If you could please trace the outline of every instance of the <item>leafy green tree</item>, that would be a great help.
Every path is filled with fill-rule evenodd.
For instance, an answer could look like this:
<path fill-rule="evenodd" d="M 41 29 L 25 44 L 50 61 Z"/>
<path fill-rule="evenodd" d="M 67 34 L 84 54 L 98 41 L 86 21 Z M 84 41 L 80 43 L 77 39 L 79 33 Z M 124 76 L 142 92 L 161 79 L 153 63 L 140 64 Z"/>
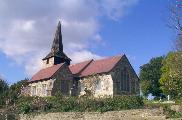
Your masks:
<path fill-rule="evenodd" d="M 164 57 L 161 56 L 161 57 L 152 58 L 149 62 L 150 63 L 144 64 L 144 65 L 140 67 L 140 72 L 139 77 L 141 81 L 141 86 L 143 94 L 146 96 L 150 93 L 151 93 L 155 96 L 160 96 L 160 95 L 162 92 L 160 88 L 160 85 L 159 80 L 161 76 L 162 72 L 161 71 L 162 66 L 162 62 L 164 58 Z"/>
<path fill-rule="evenodd" d="M 0 78 L 0 106 L 1 106 L 5 104 L 5 100 L 7 92 L 9 87 L 7 82 L 4 80 Z"/>
<path fill-rule="evenodd" d="M 8 83 L 4 80 L 0 78 L 0 94 L 1 94 L 8 90 Z"/>
<path fill-rule="evenodd" d="M 167 56 L 163 63 L 162 71 L 162 75 L 160 81 L 162 91 L 167 95 L 171 95 L 174 98 L 182 98 L 182 52 L 170 52 Z"/>
<path fill-rule="evenodd" d="M 21 90 L 24 86 L 28 85 L 28 79 L 24 79 L 26 80 L 17 81 L 19 82 L 12 84 L 14 85 L 11 85 L 8 92 L 8 96 L 10 100 L 10 103 L 14 103 L 18 98 L 21 94 Z"/>

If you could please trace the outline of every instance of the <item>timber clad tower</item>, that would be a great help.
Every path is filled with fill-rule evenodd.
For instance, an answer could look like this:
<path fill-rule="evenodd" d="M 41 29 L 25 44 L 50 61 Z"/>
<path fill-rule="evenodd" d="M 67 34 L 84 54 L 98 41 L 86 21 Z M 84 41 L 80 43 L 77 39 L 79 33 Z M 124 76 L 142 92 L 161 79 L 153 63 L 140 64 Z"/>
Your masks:
<path fill-rule="evenodd" d="M 51 51 L 48 55 L 44 58 L 43 59 L 44 68 L 49 67 L 53 65 L 59 64 L 61 63 L 65 63 L 69 65 L 70 65 L 70 63 L 71 59 L 68 57 L 67 56 L 63 51 L 62 35 L 61 29 L 61 25 L 60 21 L 59 21 L 55 35 L 52 46 Z"/>

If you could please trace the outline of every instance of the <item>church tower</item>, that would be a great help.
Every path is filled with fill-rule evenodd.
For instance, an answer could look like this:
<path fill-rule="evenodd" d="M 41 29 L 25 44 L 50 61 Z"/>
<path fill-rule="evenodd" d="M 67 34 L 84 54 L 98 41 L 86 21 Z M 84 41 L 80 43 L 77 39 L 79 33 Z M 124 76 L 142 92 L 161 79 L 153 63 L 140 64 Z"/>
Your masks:
<path fill-rule="evenodd" d="M 53 65 L 59 64 L 61 63 L 65 63 L 69 65 L 70 65 L 70 63 L 71 59 L 68 57 L 67 56 L 63 51 L 62 36 L 61 29 L 61 25 L 60 21 L 59 21 L 55 35 L 52 46 L 51 51 L 46 57 L 41 60 L 43 60 L 44 68 L 49 67 Z"/>

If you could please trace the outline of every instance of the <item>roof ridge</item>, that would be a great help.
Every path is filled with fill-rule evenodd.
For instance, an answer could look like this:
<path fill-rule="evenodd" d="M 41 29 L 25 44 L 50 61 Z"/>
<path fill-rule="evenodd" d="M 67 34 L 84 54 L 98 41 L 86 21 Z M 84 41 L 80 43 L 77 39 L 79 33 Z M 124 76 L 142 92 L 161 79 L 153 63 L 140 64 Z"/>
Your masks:
<path fill-rule="evenodd" d="M 85 68 L 86 70 L 86 66 L 87 68 L 89 64 L 93 61 L 95 60 L 91 59 L 89 60 L 78 63 L 70 65 L 69 67 L 73 74 L 80 74 Z"/>
<path fill-rule="evenodd" d="M 80 73 L 80 77 L 88 76 L 92 74 L 102 73 L 109 72 L 113 69 L 124 56 L 125 55 L 117 55 L 119 56 L 115 56 L 102 59 L 98 60 L 93 60 L 93 62 L 92 62 Z"/>
<path fill-rule="evenodd" d="M 96 60 L 95 59 L 91 59 L 80 62 L 79 63 L 71 64 L 70 67 L 78 64 L 85 63 L 83 62 L 96 61 L 105 60 L 110 59 L 116 57 L 122 57 L 126 54 L 124 54 L 120 55 L 112 56 L 100 59 L 96 59 Z"/>
<path fill-rule="evenodd" d="M 78 74 L 81 74 L 91 63 L 95 60 L 91 59 L 89 63 L 84 66 L 79 72 Z"/>
<path fill-rule="evenodd" d="M 75 65 L 80 64 L 86 62 L 93 61 L 95 59 L 89 59 L 91 60 L 87 60 L 73 64 L 70 65 L 70 67 Z"/>
<path fill-rule="evenodd" d="M 94 60 L 95 61 L 99 61 L 106 60 L 118 57 L 122 58 L 125 54 L 120 55 L 112 56 L 100 59 Z"/>
<path fill-rule="evenodd" d="M 119 62 L 120 61 L 122 60 L 123 56 L 125 56 L 125 54 L 121 56 L 120 57 L 120 58 L 111 69 L 109 72 L 113 70 Z"/>
<path fill-rule="evenodd" d="M 62 64 L 57 70 L 57 71 L 55 71 L 51 77 L 55 75 L 57 72 L 58 70 L 59 72 L 60 68 L 62 68 L 63 65 L 65 65 L 65 61 L 64 63 L 60 63 Z"/>

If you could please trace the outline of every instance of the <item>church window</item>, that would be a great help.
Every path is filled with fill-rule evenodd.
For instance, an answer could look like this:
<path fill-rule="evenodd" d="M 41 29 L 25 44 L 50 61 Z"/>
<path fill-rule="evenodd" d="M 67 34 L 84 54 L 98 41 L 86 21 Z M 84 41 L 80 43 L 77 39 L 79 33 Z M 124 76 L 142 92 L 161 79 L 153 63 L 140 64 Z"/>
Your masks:
<path fill-rule="evenodd" d="M 44 84 L 42 86 L 42 93 L 43 95 L 47 95 L 47 86 L 48 85 Z"/>
<path fill-rule="evenodd" d="M 129 73 L 127 73 L 126 76 L 126 91 L 127 91 L 131 90 L 128 88 L 130 88 L 129 83 Z"/>
<path fill-rule="evenodd" d="M 121 75 L 120 86 L 120 90 L 123 91 L 129 91 L 130 90 L 129 87 L 130 89 L 129 80 L 130 79 L 129 74 L 126 68 L 124 68 L 122 72 L 121 70 Z"/>
<path fill-rule="evenodd" d="M 65 80 L 61 80 L 61 92 L 64 96 L 65 95 L 69 94 L 69 81 Z"/>
<path fill-rule="evenodd" d="M 101 80 L 96 80 L 96 84 L 95 85 L 96 91 L 101 89 Z"/>
<path fill-rule="evenodd" d="M 36 86 L 33 86 L 32 89 L 32 95 L 36 95 Z"/>

